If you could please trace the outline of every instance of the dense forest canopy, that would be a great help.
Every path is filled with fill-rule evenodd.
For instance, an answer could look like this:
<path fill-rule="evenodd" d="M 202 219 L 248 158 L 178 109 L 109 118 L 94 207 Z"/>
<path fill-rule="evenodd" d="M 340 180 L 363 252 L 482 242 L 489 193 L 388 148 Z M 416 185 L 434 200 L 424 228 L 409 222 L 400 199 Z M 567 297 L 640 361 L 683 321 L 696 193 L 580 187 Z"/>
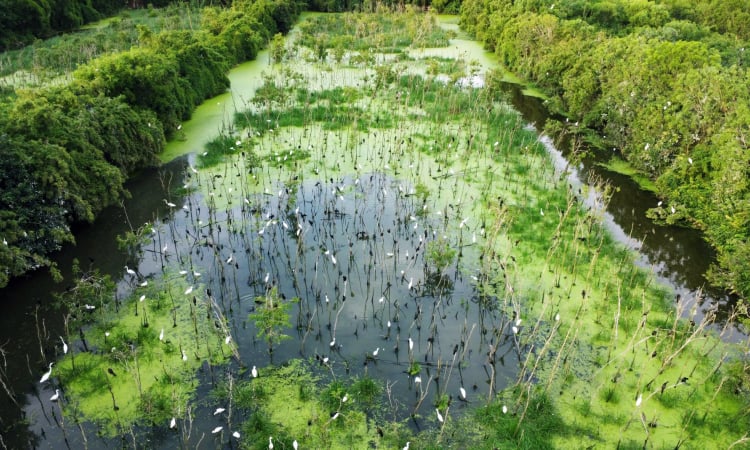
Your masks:
<path fill-rule="evenodd" d="M 750 115 L 746 48 L 750 48 L 750 3 L 741 1 L 623 0 L 592 1 L 510 0 L 464 0 L 460 23 L 498 55 L 504 65 L 540 86 L 549 95 L 554 106 L 579 125 L 577 133 L 595 132 L 600 148 L 619 151 L 630 164 L 653 179 L 664 203 L 649 210 L 653 219 L 700 228 L 718 253 L 718 263 L 709 274 L 711 280 L 747 298 L 750 293 L 750 188 L 747 181 L 750 174 Z"/>

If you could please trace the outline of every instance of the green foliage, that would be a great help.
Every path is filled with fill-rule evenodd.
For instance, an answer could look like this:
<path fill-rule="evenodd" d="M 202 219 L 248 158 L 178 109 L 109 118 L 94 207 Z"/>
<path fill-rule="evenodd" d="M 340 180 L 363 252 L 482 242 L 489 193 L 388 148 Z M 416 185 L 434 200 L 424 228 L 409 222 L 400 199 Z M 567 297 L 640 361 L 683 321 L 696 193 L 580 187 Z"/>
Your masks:
<path fill-rule="evenodd" d="M 395 52 L 406 47 L 443 47 L 448 45 L 450 33 L 442 29 L 430 15 L 418 15 L 416 10 L 411 9 L 400 13 L 357 14 L 349 13 L 337 16 L 327 15 L 316 16 L 300 25 L 302 36 L 300 44 L 315 49 L 319 59 L 324 59 L 327 49 L 345 48 L 351 51 L 362 51 L 373 49 L 383 52 Z"/>
<path fill-rule="evenodd" d="M 452 265 L 455 260 L 457 254 L 457 250 L 451 246 L 447 240 L 441 238 L 437 240 L 428 242 L 425 256 L 425 260 L 427 264 L 433 267 L 435 272 L 442 274 L 448 267 Z"/>
<path fill-rule="evenodd" d="M 69 31 L 86 23 L 100 18 L 104 15 L 113 13 L 118 9 L 122 7 L 122 3 L 109 0 L 57 0 L 41 1 L 19 0 L 1 0 L 0 9 L 4 12 L 0 16 L 0 51 L 10 48 L 16 48 L 36 38 L 45 38 L 62 31 Z"/>
<path fill-rule="evenodd" d="M 352 396 L 359 402 L 367 406 L 371 406 L 375 404 L 382 392 L 382 387 L 376 380 L 369 376 L 367 375 L 355 380 L 351 387 Z"/>
<path fill-rule="evenodd" d="M 0 222 L 0 233 L 8 243 L 0 252 L 0 266 L 8 269 L 0 271 L 0 287 L 7 282 L 7 277 L 48 263 L 46 255 L 72 239 L 68 224 L 75 221 L 91 221 L 103 208 L 116 202 L 125 195 L 123 185 L 126 175 L 139 167 L 154 164 L 155 156 L 163 147 L 163 136 L 158 128 L 148 128 L 148 121 L 156 119 L 147 111 L 137 112 L 118 100 L 101 96 L 75 95 L 67 88 L 53 88 L 44 90 L 20 92 L 17 99 L 8 110 L 2 125 L 6 133 L 0 140 L 0 184 L 2 188 Z"/>
<path fill-rule="evenodd" d="M 257 297 L 255 300 L 258 305 L 253 313 L 249 314 L 249 318 L 255 322 L 258 338 L 264 339 L 267 342 L 269 354 L 273 352 L 273 346 L 278 344 L 284 340 L 289 339 L 288 335 L 283 334 L 284 329 L 291 327 L 290 313 L 289 312 L 292 304 L 298 302 L 299 298 L 294 298 L 289 301 L 285 301 L 278 293 L 278 289 L 275 285 L 266 295 Z"/>
<path fill-rule="evenodd" d="M 50 263 L 46 255 L 72 239 L 69 229 L 70 223 L 92 220 L 105 207 L 117 203 L 126 195 L 123 184 L 127 176 L 140 169 L 157 163 L 156 155 L 163 150 L 165 141 L 204 99 L 224 92 L 230 86 L 226 73 L 231 65 L 254 58 L 260 48 L 278 31 L 287 32 L 300 10 L 301 4 L 294 0 L 262 2 L 237 1 L 229 9 L 204 9 L 201 30 L 185 30 L 190 14 L 167 13 L 157 26 L 160 15 L 143 13 L 139 23 L 135 23 L 126 15 L 103 25 L 113 30 L 106 35 L 97 30 L 81 34 L 78 40 L 65 40 L 62 48 L 40 46 L 35 51 L 25 52 L 35 60 L 30 67 L 51 67 L 57 74 L 79 65 L 73 76 L 73 82 L 64 86 L 17 91 L 14 98 L 0 106 L 4 112 L 0 122 L 0 234 L 7 243 L 0 246 L 0 287 L 5 286 L 10 277 Z M 8 3 L 6 11 L 19 12 L 28 6 L 35 12 L 25 11 L 24 27 L 32 34 L 50 27 L 38 20 L 47 5 L 19 2 Z M 70 60 L 53 62 L 54 54 L 66 55 Z M 0 20 L 15 20 L 11 13 Z M 172 12 L 185 10 L 174 6 Z M 103 51 L 111 52 L 95 59 Z"/>
<path fill-rule="evenodd" d="M 59 307 L 64 310 L 68 318 L 69 327 L 76 328 L 88 323 L 92 323 L 94 316 L 93 312 L 106 306 L 111 301 L 115 286 L 109 276 L 100 274 L 97 270 L 89 271 L 83 271 L 75 260 L 72 268 L 74 283 L 70 288 L 63 292 L 55 295 Z"/>
<path fill-rule="evenodd" d="M 745 54 L 748 36 L 747 22 L 740 19 L 750 12 L 747 4 L 709 0 L 690 2 L 675 0 L 663 2 L 613 0 L 590 2 L 576 1 L 553 5 L 553 1 L 514 2 L 466 0 L 462 6 L 462 24 L 495 51 L 505 65 L 542 88 L 551 97 L 549 103 L 585 127 L 601 134 L 600 148 L 619 150 L 632 168 L 651 179 L 665 205 L 651 210 L 649 216 L 667 223 L 693 226 L 703 230 L 717 252 L 717 264 L 708 275 L 713 282 L 745 297 L 750 296 L 748 273 L 750 226 L 750 187 L 744 180 L 748 179 L 747 124 L 750 119 Z"/>
<path fill-rule="evenodd" d="M 278 63 L 283 61 L 286 56 L 287 52 L 284 36 L 280 33 L 276 33 L 273 38 L 270 45 L 270 51 L 271 59 L 274 63 Z"/>
<path fill-rule="evenodd" d="M 500 399 L 482 408 L 476 409 L 476 419 L 489 434 L 484 439 L 481 448 L 511 448 L 550 449 L 555 448 L 551 439 L 556 435 L 565 434 L 568 430 L 547 394 L 532 392 L 524 417 L 520 416 L 520 411 L 515 412 L 511 409 L 519 405 L 522 409 L 525 403 L 519 402 L 516 406 L 503 404 Z M 503 411 L 504 407 L 509 409 L 508 413 Z"/>

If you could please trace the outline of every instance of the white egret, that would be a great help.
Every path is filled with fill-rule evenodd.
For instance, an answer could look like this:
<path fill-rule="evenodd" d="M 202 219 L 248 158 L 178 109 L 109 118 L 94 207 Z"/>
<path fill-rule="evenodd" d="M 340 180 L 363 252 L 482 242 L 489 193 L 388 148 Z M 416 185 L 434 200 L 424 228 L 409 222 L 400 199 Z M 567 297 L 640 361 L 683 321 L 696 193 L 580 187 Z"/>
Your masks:
<path fill-rule="evenodd" d="M 212 430 L 212 434 L 216 434 L 222 431 L 223 427 L 224 426 L 218 426 Z"/>
<path fill-rule="evenodd" d="M 345 394 L 341 401 L 343 403 L 347 402 L 348 400 L 348 394 Z"/>
<path fill-rule="evenodd" d="M 503 414 L 507 414 L 508 409 L 506 405 L 503 405 L 502 410 Z"/>
<path fill-rule="evenodd" d="M 172 417 L 170 421 L 169 426 L 170 429 L 174 429 L 176 426 L 176 418 L 174 417 Z"/>
<path fill-rule="evenodd" d="M 442 415 L 439 410 L 439 409 L 436 408 L 436 412 L 437 416 L 439 422 L 442 423 L 444 422 L 444 419 Z"/>
<path fill-rule="evenodd" d="M 227 264 L 231 264 L 233 261 L 233 254 L 229 256 L 226 261 Z"/>
<path fill-rule="evenodd" d="M 466 390 L 462 387 L 459 388 L 460 392 L 461 398 L 465 400 L 467 397 Z"/>
<path fill-rule="evenodd" d="M 236 439 L 240 439 L 241 436 L 239 432 L 238 431 L 234 431 L 232 434 L 232 436 L 236 438 Z"/>
<path fill-rule="evenodd" d="M 49 363 L 49 370 L 45 373 L 43 375 L 40 380 L 40 383 L 44 383 L 45 382 L 50 378 L 52 371 L 53 362 Z"/>
<path fill-rule="evenodd" d="M 334 420 L 338 418 L 339 414 L 338 410 L 331 418 L 331 420 Z"/>
<path fill-rule="evenodd" d="M 642 394 L 639 393 L 636 400 L 636 407 L 639 407 L 641 405 L 642 401 Z"/>
<path fill-rule="evenodd" d="M 405 446 L 404 446 L 402 450 L 409 450 L 410 444 L 410 443 L 408 440 Z"/>
<path fill-rule="evenodd" d="M 555 317 L 555 321 L 558 322 L 559 322 L 560 318 L 560 314 L 558 312 Z"/>
<path fill-rule="evenodd" d="M 146 298 L 146 296 L 145 295 L 141 295 L 139 299 L 139 302 L 143 302 Z"/>
<path fill-rule="evenodd" d="M 421 377 L 417 376 L 415 376 L 414 379 L 414 383 L 416 384 L 420 384 L 422 380 L 421 381 Z"/>
<path fill-rule="evenodd" d="M 124 267 L 127 274 L 131 276 L 136 276 L 136 272 L 132 269 L 130 269 L 126 264 Z"/>
<path fill-rule="evenodd" d="M 518 327 L 514 326 L 513 325 L 512 330 L 513 334 L 517 334 L 519 330 Z"/>
<path fill-rule="evenodd" d="M 377 347 L 373 352 L 373 356 L 375 357 L 377 356 L 379 351 L 379 347 Z"/>
<path fill-rule="evenodd" d="M 68 350 L 68 346 L 64 340 L 62 336 L 60 336 L 60 339 L 62 343 L 63 349 L 63 353 L 66 354 L 67 354 Z"/>
<path fill-rule="evenodd" d="M 159 335 L 159 340 L 162 341 L 163 341 L 164 337 L 164 329 L 162 328 Z"/>
<path fill-rule="evenodd" d="M 50 397 L 50 401 L 57 402 L 59 398 L 59 389 L 55 389 L 55 394 L 54 394 Z"/>
<path fill-rule="evenodd" d="M 176 204 L 172 203 L 165 199 L 163 199 L 163 200 L 168 207 L 172 208 L 176 207 Z"/>
<path fill-rule="evenodd" d="M 269 450 L 271 450 L 275 447 L 274 446 L 272 439 L 272 436 L 269 436 L 269 444 L 268 446 Z"/>
<path fill-rule="evenodd" d="M 214 411 L 213 415 L 217 415 L 223 413 L 225 410 L 225 408 L 219 407 Z"/>
<path fill-rule="evenodd" d="M 253 378 L 257 378 L 258 376 L 258 371 L 256 367 L 257 366 L 253 366 L 251 373 Z"/>
<path fill-rule="evenodd" d="M 187 361 L 187 359 L 188 359 L 186 354 L 184 350 L 181 350 L 182 358 L 183 361 Z"/>
<path fill-rule="evenodd" d="M 225 338 L 225 344 L 227 345 L 229 344 L 231 340 L 231 336 L 229 335 L 228 334 Z"/>
<path fill-rule="evenodd" d="M 148 281 L 146 280 L 145 280 L 137 285 L 140 287 L 146 287 L 148 285 Z"/>
<path fill-rule="evenodd" d="M 408 344 L 410 352 L 411 351 L 413 350 L 413 345 L 414 345 L 413 341 L 409 336 L 408 340 Z"/>
<path fill-rule="evenodd" d="M 294 450 L 298 450 L 298 444 L 297 440 L 294 440 L 292 444 L 292 445 L 294 449 Z"/>
<path fill-rule="evenodd" d="M 192 293 L 193 289 L 193 286 L 189 286 L 184 293 L 184 295 L 188 295 Z"/>

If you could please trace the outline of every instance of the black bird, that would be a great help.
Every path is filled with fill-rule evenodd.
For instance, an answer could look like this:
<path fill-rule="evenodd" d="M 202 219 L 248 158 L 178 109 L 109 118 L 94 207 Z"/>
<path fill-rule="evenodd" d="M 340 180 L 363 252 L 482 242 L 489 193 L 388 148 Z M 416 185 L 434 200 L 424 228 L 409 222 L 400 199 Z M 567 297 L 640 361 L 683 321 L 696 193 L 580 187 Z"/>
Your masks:
<path fill-rule="evenodd" d="M 113 369 L 112 368 L 108 368 L 107 370 L 109 374 L 115 377 L 117 376 Z"/>

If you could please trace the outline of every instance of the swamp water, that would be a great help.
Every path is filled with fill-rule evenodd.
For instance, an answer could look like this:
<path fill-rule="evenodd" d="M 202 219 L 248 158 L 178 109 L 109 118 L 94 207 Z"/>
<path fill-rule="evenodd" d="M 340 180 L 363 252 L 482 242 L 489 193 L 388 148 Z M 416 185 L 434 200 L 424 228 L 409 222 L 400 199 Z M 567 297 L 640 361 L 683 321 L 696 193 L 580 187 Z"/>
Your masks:
<path fill-rule="evenodd" d="M 645 299 L 665 299 L 669 294 L 654 290 L 626 253 L 614 250 L 599 225 L 601 211 L 582 212 L 567 180 L 517 114 L 488 97 L 489 89 L 459 89 L 451 83 L 457 76 L 483 75 L 484 68 L 437 58 L 416 59 L 374 54 L 374 71 L 347 54 L 341 64 L 317 61 L 311 52 L 301 46 L 292 51 L 306 63 L 273 66 L 263 101 L 233 100 L 240 113 L 231 127 L 220 104 L 225 134 L 207 155 L 182 159 L 185 171 L 164 184 L 181 189 L 151 190 L 149 204 L 170 212 L 140 228 L 145 244 L 133 250 L 140 258 L 135 276 L 126 275 L 119 291 L 131 297 L 118 304 L 98 304 L 84 336 L 97 359 L 76 370 L 71 354 L 54 367 L 51 380 L 63 391 L 63 402 L 48 403 L 51 385 L 31 403 L 32 428 L 54 446 L 112 446 L 108 433 L 125 434 L 124 445 L 147 442 L 161 448 L 235 446 L 234 430 L 251 430 L 239 424 L 261 413 L 243 404 L 243 396 L 256 401 L 277 427 L 270 427 L 280 448 L 296 438 L 305 447 L 357 447 L 369 441 L 400 448 L 409 435 L 403 428 L 385 426 L 383 420 L 393 419 L 412 429 L 432 428 L 437 441 L 471 442 L 473 428 L 463 437 L 441 433 L 471 405 L 479 406 L 515 382 L 516 389 L 501 394 L 512 418 L 526 413 L 523 391 L 534 386 L 560 393 L 560 407 L 590 433 L 586 439 L 605 440 L 608 434 L 643 442 L 650 430 L 628 425 L 627 416 L 644 402 L 643 420 L 668 424 L 652 431 L 654 441 L 675 444 L 686 432 L 675 416 L 681 412 L 656 393 L 688 395 L 707 416 L 706 395 L 679 381 L 686 376 L 674 363 L 709 354 L 714 344 L 704 340 L 696 351 L 689 345 L 691 332 L 675 324 L 671 306 L 639 315 Z M 309 360 L 310 384 L 341 382 L 333 404 L 307 403 L 296 386 L 263 385 L 269 365 L 300 357 Z M 273 311 L 288 303 L 290 323 L 279 331 L 292 338 L 273 343 L 272 358 L 250 315 L 270 304 Z M 365 402 L 346 390 L 368 375 L 384 385 L 379 408 L 362 408 Z M 131 427 L 130 422 L 146 404 L 155 427 Z M 86 357 L 74 333 L 71 344 L 79 359 Z M 705 366 L 694 361 L 690 377 L 708 372 Z M 100 420 L 100 426 L 79 425 L 74 417 Z M 184 149 L 196 150 L 186 123 Z M 203 168 L 203 162 L 217 161 L 215 151 L 225 152 L 227 159 Z M 213 385 L 238 397 L 208 394 Z M 583 436 L 562 438 L 561 445 L 576 445 Z M 661 371 L 647 360 L 663 356 Z M 62 421 L 58 406 L 72 408 Z M 286 403 L 300 408 L 279 414 Z M 194 126 L 214 127 L 209 119 Z M 83 382 L 74 375 L 90 373 Z"/>

